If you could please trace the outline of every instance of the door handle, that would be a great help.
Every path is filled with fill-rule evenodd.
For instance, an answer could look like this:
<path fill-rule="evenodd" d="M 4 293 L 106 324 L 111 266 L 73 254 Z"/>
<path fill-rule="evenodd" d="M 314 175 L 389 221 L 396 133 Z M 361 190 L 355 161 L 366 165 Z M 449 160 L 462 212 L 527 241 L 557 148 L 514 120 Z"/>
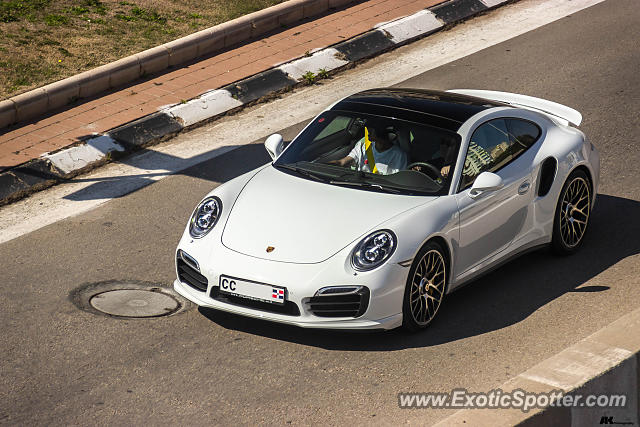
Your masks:
<path fill-rule="evenodd" d="M 522 183 L 518 189 L 518 193 L 519 195 L 523 195 L 527 193 L 530 187 L 530 182 L 528 181 L 526 181 Z"/>

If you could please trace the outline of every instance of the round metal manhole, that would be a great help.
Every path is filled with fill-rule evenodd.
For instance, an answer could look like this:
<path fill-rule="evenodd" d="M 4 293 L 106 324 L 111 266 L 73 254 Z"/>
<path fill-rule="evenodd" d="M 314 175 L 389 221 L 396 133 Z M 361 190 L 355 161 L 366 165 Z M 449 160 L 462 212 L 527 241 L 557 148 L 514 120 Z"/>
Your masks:
<path fill-rule="evenodd" d="M 105 282 L 91 283 L 80 286 L 71 292 L 70 299 L 80 309 L 94 313 L 120 318 L 152 318 L 171 315 L 184 311 L 194 305 L 179 295 L 170 286 L 154 283 L 135 281 L 107 281 Z"/>
<path fill-rule="evenodd" d="M 92 307 L 100 311 L 110 315 L 124 317 L 153 317 L 166 315 L 175 311 L 179 306 L 178 302 L 171 296 L 158 292 L 145 290 L 127 289 L 121 290 L 114 290 L 101 293 L 94 296 L 89 301 Z"/>

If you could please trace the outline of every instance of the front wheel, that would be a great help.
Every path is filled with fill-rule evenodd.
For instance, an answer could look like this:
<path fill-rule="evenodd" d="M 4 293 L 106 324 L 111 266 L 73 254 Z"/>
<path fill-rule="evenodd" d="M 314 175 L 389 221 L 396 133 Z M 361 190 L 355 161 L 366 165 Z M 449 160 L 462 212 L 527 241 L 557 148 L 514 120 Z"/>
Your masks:
<path fill-rule="evenodd" d="M 430 324 L 435 317 L 442 302 L 446 288 L 448 276 L 444 252 L 441 246 L 435 242 L 428 242 L 418 253 L 410 269 L 405 290 L 403 304 L 403 326 L 407 329 L 413 331 L 424 329 Z"/>
<path fill-rule="evenodd" d="M 559 254 L 570 254 L 574 252 L 578 249 L 582 242 L 587 229 L 590 215 L 592 199 L 591 191 L 587 175 L 582 170 L 578 170 L 571 173 L 562 189 L 555 213 L 552 245 L 555 252 Z"/>

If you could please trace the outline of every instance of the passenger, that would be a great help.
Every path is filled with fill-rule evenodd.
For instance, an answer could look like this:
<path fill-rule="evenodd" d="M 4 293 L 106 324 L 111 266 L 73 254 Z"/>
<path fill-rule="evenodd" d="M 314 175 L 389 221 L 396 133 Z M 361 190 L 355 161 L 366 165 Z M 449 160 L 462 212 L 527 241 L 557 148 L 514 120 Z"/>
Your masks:
<path fill-rule="evenodd" d="M 384 128 L 378 129 L 368 126 L 366 128 L 368 132 L 368 137 L 371 142 L 371 150 L 375 164 L 375 169 L 378 174 L 387 175 L 395 173 L 406 168 L 407 164 L 407 155 L 399 146 L 395 145 L 389 135 L 393 133 Z M 365 136 L 358 141 L 352 150 L 348 155 L 341 159 L 329 161 L 330 164 L 335 164 L 346 167 L 355 166 L 356 170 L 368 172 L 372 172 L 369 162 L 365 146 Z"/>

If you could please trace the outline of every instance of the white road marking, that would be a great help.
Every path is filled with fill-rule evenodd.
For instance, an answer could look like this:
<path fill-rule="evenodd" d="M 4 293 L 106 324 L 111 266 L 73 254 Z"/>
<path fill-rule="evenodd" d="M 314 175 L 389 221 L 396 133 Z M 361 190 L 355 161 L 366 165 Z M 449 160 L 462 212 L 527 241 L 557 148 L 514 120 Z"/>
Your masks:
<path fill-rule="evenodd" d="M 130 156 L 121 163 L 113 163 L 66 183 L 38 193 L 18 202 L 0 208 L 0 244 L 63 219 L 94 209 L 112 198 L 121 196 L 174 173 L 217 156 L 295 123 L 310 119 L 336 100 L 361 90 L 396 84 L 419 74 L 464 57 L 532 30 L 599 3 L 605 0 L 524 0 L 473 19 L 449 31 L 436 34 L 387 54 L 325 82 L 321 85 L 305 87 L 274 101 L 247 110 L 237 115 L 180 135 L 168 142 L 157 146 L 141 154 Z M 109 185 L 90 186 L 107 181 Z"/>
<path fill-rule="evenodd" d="M 170 114 L 181 122 L 183 126 L 187 127 L 213 116 L 237 107 L 244 105 L 238 100 L 233 98 L 230 92 L 226 90 L 220 89 L 218 90 L 213 90 L 183 104 L 178 104 L 167 109 L 166 112 Z"/>
<path fill-rule="evenodd" d="M 295 80 L 300 80 L 307 72 L 311 72 L 315 74 L 319 73 L 322 68 L 328 71 L 338 68 L 349 63 L 347 61 L 339 58 L 339 52 L 333 48 L 326 48 L 314 53 L 309 57 L 302 58 L 283 65 L 279 67 L 279 68 Z"/>
<path fill-rule="evenodd" d="M 434 31 L 442 27 L 443 23 L 439 21 L 433 13 L 428 10 L 424 10 L 407 17 L 378 26 L 378 29 L 388 33 L 392 36 L 394 43 L 400 43 L 423 34 Z"/>
<path fill-rule="evenodd" d="M 84 167 L 89 164 L 102 159 L 109 153 L 113 151 L 124 151 L 123 147 L 108 136 L 104 135 L 100 135 L 88 140 L 85 145 L 71 147 L 52 154 L 48 154 L 43 156 L 51 161 L 52 164 L 65 173 Z"/>
<path fill-rule="evenodd" d="M 505 0 L 480 0 L 488 7 L 493 7 L 505 2 Z"/>
<path fill-rule="evenodd" d="M 633 356 L 633 352 L 625 349 L 609 346 L 595 342 L 587 341 L 582 341 L 544 361 L 523 373 L 519 374 L 519 377 L 538 382 L 569 391 L 581 386 L 589 380 L 619 364 L 623 361 Z"/>

